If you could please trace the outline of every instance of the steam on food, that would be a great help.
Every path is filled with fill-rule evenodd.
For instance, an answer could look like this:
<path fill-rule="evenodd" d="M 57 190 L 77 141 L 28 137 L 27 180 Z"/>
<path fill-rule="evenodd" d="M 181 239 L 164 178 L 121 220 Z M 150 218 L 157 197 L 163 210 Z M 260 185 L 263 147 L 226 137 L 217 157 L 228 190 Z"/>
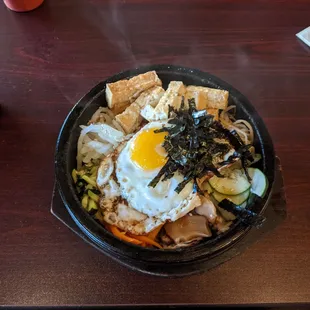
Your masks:
<path fill-rule="evenodd" d="M 254 136 L 252 127 L 248 122 L 234 117 L 235 106 L 228 106 L 229 92 L 222 90 L 193 85 L 187 86 L 180 81 L 171 81 L 166 91 L 162 87 L 162 83 L 154 70 L 131 78 L 107 84 L 106 91 L 106 98 L 109 108 L 101 107 L 94 113 L 87 125 L 81 127 L 77 148 L 77 169 L 72 170 L 72 177 L 83 208 L 94 217 L 109 231 L 123 241 L 132 243 L 139 246 L 163 249 L 190 246 L 198 242 L 229 230 L 233 221 L 240 220 L 246 224 L 260 226 L 264 219 L 251 208 L 260 202 L 256 197 L 264 197 L 267 187 L 267 179 L 259 169 L 248 167 L 260 159 L 253 146 Z"/>

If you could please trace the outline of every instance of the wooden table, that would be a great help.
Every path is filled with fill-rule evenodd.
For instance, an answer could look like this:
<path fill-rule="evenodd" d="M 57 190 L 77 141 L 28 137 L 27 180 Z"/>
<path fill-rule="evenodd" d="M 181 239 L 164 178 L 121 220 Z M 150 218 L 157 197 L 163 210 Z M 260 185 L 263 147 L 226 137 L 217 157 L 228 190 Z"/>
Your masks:
<path fill-rule="evenodd" d="M 308 0 L 280 1 L 126 0 L 119 1 L 81 0 L 46 0 L 44 5 L 33 12 L 21 14 L 11 12 L 0 2 L 0 143 L 1 147 L 0 210 L 1 247 L 0 254 L 0 303 L 13 305 L 162 304 L 172 303 L 207 304 L 273 304 L 310 302 L 310 160 L 310 50 L 294 36 L 309 25 L 310 7 Z M 61 125 L 68 112 L 79 98 L 98 82 L 119 71 L 137 66 L 157 63 L 180 64 L 210 72 L 232 84 L 249 98 L 265 121 L 283 165 L 287 197 L 288 219 L 273 232 L 236 258 L 204 274 L 181 279 L 164 279 L 137 274 L 124 268 L 86 244 L 49 213 L 54 176 L 53 158 L 56 139 Z"/>

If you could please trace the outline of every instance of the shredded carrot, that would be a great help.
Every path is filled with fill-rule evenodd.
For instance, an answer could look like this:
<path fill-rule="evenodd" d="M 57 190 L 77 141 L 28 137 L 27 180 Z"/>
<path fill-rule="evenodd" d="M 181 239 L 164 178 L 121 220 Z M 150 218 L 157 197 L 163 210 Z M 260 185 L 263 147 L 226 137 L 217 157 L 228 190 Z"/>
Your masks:
<path fill-rule="evenodd" d="M 137 238 L 133 238 L 129 237 L 123 232 L 121 232 L 118 228 L 118 227 L 111 225 L 109 225 L 109 228 L 110 230 L 115 236 L 124 241 L 128 241 L 127 242 L 139 245 L 142 244 L 142 241 L 138 240 Z"/>
<path fill-rule="evenodd" d="M 155 246 L 159 248 L 162 248 L 162 246 L 158 243 L 146 236 L 134 235 L 130 234 L 130 236 L 136 239 L 141 241 L 142 242 L 146 242 L 144 243 L 149 244 Z"/>
<path fill-rule="evenodd" d="M 163 224 L 159 226 L 147 234 L 147 237 L 152 240 L 155 240 L 159 232 L 163 226 Z"/>

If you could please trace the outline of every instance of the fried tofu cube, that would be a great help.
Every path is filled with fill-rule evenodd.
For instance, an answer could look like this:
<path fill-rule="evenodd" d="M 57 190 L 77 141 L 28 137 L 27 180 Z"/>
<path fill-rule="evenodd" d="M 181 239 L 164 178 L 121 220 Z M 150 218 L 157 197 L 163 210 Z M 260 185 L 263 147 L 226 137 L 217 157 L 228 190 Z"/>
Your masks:
<path fill-rule="evenodd" d="M 141 111 L 142 116 L 149 121 L 154 121 L 166 119 L 168 118 L 168 114 L 169 106 L 176 108 L 174 109 L 179 109 L 181 104 L 182 98 L 185 95 L 186 89 L 182 81 L 171 81 L 169 84 L 167 89 L 159 101 L 159 102 L 155 108 L 149 105 L 144 107 Z"/>
<path fill-rule="evenodd" d="M 158 86 L 155 86 L 145 91 L 136 99 L 135 103 L 138 104 L 141 109 L 148 105 L 153 106 L 151 107 L 156 107 L 156 106 L 162 97 L 164 95 L 165 91 L 162 87 Z"/>
<path fill-rule="evenodd" d="M 142 117 L 140 115 L 140 108 L 138 104 L 134 103 L 133 103 L 128 107 L 127 107 L 125 111 L 115 117 L 116 120 L 121 126 L 127 134 L 134 132 L 138 127 L 142 121 Z"/>
<path fill-rule="evenodd" d="M 140 114 L 141 108 L 143 108 L 147 105 L 151 107 L 156 106 L 160 99 L 163 95 L 165 91 L 162 87 L 156 86 L 150 89 L 149 89 L 144 92 L 136 99 L 134 103 L 133 103 L 125 109 L 125 111 L 120 114 L 116 115 L 115 119 L 121 126 L 127 134 L 134 132 L 140 125 L 142 120 L 142 116 Z"/>
<path fill-rule="evenodd" d="M 194 98 L 196 103 L 197 110 L 201 110 L 209 108 L 218 109 L 223 109 L 227 108 L 228 104 L 228 102 L 229 92 L 225 90 L 215 89 L 206 87 L 198 86 L 188 86 L 186 90 L 186 99 Z"/>
<path fill-rule="evenodd" d="M 209 114 L 214 116 L 214 120 L 218 121 L 219 119 L 219 109 L 209 108 L 206 109 L 206 110 L 208 114 Z"/>
<path fill-rule="evenodd" d="M 136 76 L 135 76 L 128 80 L 122 80 L 112 83 L 108 83 L 106 86 L 106 99 L 109 107 L 114 113 L 118 114 L 125 110 L 127 106 L 128 106 L 138 98 L 140 94 L 146 90 L 155 86 L 160 86 L 163 84 L 155 71 L 150 71 Z"/>

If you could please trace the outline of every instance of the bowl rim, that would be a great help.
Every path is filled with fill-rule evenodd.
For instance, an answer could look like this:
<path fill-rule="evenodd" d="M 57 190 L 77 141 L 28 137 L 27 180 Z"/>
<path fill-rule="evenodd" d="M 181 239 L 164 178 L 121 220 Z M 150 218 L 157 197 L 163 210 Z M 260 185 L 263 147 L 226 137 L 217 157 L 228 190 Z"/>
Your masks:
<path fill-rule="evenodd" d="M 271 177 L 272 181 L 269 185 L 268 190 L 261 212 L 262 214 L 268 205 L 272 193 L 275 170 L 275 155 L 272 140 L 266 127 L 263 121 L 251 103 L 242 93 L 226 82 L 211 74 L 197 69 L 181 66 L 165 64 L 157 64 L 159 65 L 144 66 L 122 71 L 98 83 L 74 105 L 63 122 L 56 141 L 55 158 L 55 176 L 58 191 L 65 206 L 71 216 L 82 231 L 107 254 L 119 256 L 125 259 L 129 257 L 150 263 L 156 263 L 163 262 L 167 263 L 184 262 L 189 262 L 210 257 L 224 251 L 232 246 L 250 231 L 250 227 L 245 226 L 241 221 L 236 221 L 231 229 L 212 240 L 205 242 L 203 241 L 196 245 L 190 247 L 175 249 L 167 249 L 163 250 L 150 248 L 145 248 L 122 241 L 116 237 L 93 219 L 81 206 L 80 202 L 75 199 L 76 194 L 72 190 L 73 186 L 63 180 L 64 167 L 62 167 L 64 150 L 62 148 L 67 144 L 66 135 L 70 138 L 72 126 L 68 125 L 77 121 L 76 114 L 81 115 L 91 103 L 105 93 L 105 84 L 131 77 L 138 74 L 153 70 L 158 71 L 160 76 L 160 71 L 164 71 L 181 74 L 189 74 L 200 77 L 203 84 L 205 82 L 214 84 L 216 88 L 229 90 L 229 96 L 233 93 L 238 96 L 239 100 L 247 104 L 247 109 L 258 117 L 260 129 L 264 133 L 269 149 L 272 153 L 273 164 L 272 165 L 273 169 Z M 208 247 L 210 251 L 206 251 Z"/>

